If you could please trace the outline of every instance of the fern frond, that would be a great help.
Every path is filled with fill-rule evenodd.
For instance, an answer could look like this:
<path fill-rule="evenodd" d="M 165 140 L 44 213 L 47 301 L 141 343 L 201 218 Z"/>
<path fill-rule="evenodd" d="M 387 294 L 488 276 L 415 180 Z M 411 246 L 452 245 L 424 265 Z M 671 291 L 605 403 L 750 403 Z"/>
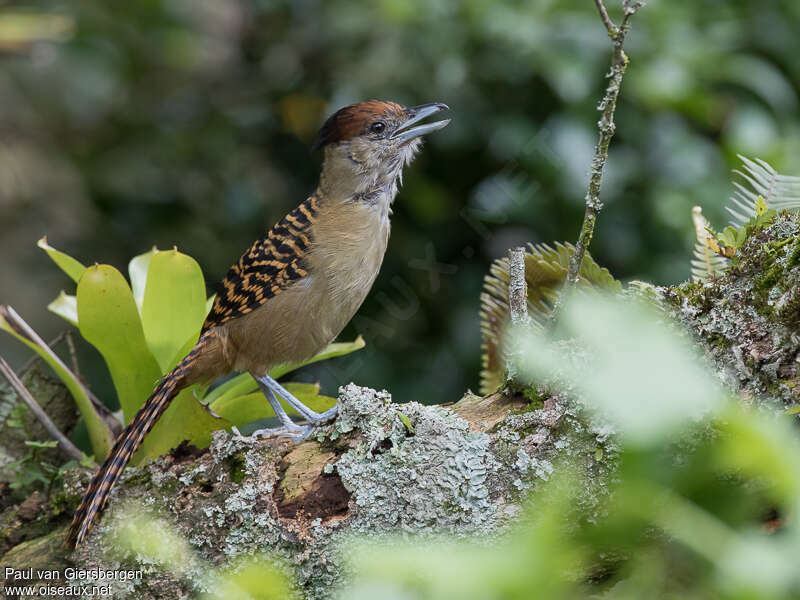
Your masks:
<path fill-rule="evenodd" d="M 701 207 L 695 206 L 692 210 L 692 218 L 695 229 L 696 239 L 694 250 L 694 258 L 691 262 L 692 279 L 696 282 L 702 282 L 722 273 L 728 267 L 728 259 L 712 251 L 707 242 L 707 238 L 712 235 L 711 225 L 703 215 Z"/>
<path fill-rule="evenodd" d="M 767 162 L 757 158 L 753 160 L 738 154 L 743 164 L 742 170 L 733 171 L 745 181 L 743 182 L 734 182 L 735 191 L 730 200 L 731 204 L 725 208 L 731 216 L 731 224 L 740 227 L 746 224 L 755 214 L 754 206 L 758 197 L 762 197 L 769 208 L 778 211 L 784 210 L 795 211 L 800 210 L 800 177 L 779 174 Z"/>
<path fill-rule="evenodd" d="M 502 337 L 510 318 L 508 299 L 509 277 L 509 262 L 507 256 L 495 260 L 490 267 L 489 274 L 485 275 L 483 290 L 480 297 L 480 314 L 482 342 L 482 365 L 480 391 L 484 395 L 494 392 L 504 384 L 505 366 L 502 345 Z M 528 244 L 525 255 L 525 264 L 527 288 L 528 312 L 532 319 L 534 328 L 542 328 L 548 319 L 565 279 L 574 246 L 567 243 L 556 243 L 554 247 L 547 244 Z M 621 284 L 615 280 L 608 270 L 599 266 L 587 252 L 580 271 L 579 286 L 597 288 L 617 292 L 621 291 Z"/>

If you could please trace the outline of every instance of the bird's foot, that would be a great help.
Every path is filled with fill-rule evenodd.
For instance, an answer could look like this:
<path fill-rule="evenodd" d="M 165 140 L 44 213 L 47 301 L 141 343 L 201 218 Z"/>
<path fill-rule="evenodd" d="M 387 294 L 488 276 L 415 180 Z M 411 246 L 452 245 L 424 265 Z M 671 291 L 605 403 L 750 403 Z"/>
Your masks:
<path fill-rule="evenodd" d="M 275 380 L 267 374 L 262 377 L 257 377 L 256 380 L 268 399 L 273 395 L 279 396 L 284 400 L 306 419 L 310 424 L 315 426 L 324 424 L 334 419 L 338 413 L 338 405 L 331 408 L 319 414 L 305 405 Z"/>

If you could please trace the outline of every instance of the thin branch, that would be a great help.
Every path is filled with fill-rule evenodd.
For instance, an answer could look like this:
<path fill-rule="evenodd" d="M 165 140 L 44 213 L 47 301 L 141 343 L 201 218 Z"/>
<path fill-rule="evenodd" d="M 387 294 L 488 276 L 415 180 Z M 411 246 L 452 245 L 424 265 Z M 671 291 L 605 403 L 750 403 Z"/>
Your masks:
<path fill-rule="evenodd" d="M 618 31 L 616 25 L 612 22 L 604 5 L 602 0 L 595 0 L 596 5 L 602 21 L 607 29 L 609 35 L 613 40 L 616 36 Z"/>
<path fill-rule="evenodd" d="M 9 364 L 0 356 L 0 372 L 9 383 L 16 393 L 19 398 L 23 401 L 47 431 L 57 442 L 59 447 L 66 456 L 79 461 L 83 458 L 83 454 L 56 426 L 23 384 Z"/>
<path fill-rule="evenodd" d="M 80 380 L 81 378 L 77 356 L 77 355 L 71 331 L 67 331 L 65 334 L 65 340 L 67 344 L 68 349 L 74 373 L 77 379 Z"/>
<path fill-rule="evenodd" d="M 574 253 L 571 257 L 563 291 L 553 311 L 553 321 L 557 318 L 563 299 L 576 285 L 579 279 L 580 268 L 586 251 L 591 242 L 597 218 L 603 207 L 599 197 L 601 188 L 603 171 L 608 155 L 608 149 L 615 131 L 614 114 L 621 85 L 629 60 L 622 47 L 629 29 L 629 19 L 645 4 L 639 1 L 623 0 L 623 17 L 618 28 L 610 19 L 602 0 L 595 0 L 601 18 L 608 32 L 613 44 L 611 68 L 607 76 L 609 80 L 603 99 L 598 106 L 601 116 L 598 122 L 599 137 L 591 165 L 590 181 L 585 201 L 585 215 Z"/>

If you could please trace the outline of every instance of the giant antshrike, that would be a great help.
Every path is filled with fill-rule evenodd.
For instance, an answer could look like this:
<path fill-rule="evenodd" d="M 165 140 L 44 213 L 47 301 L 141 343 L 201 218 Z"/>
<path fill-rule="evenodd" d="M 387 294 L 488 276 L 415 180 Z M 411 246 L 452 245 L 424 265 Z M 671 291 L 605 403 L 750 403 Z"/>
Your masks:
<path fill-rule="evenodd" d="M 258 431 L 252 435 L 287 436 L 300 442 L 318 425 L 336 417 L 336 407 L 320 414 L 306 407 L 267 373 L 276 364 L 307 359 L 329 344 L 339 334 L 365 299 L 378 273 L 389 239 L 391 206 L 405 167 L 420 148 L 422 135 L 445 127 L 450 120 L 419 124 L 423 119 L 448 107 L 440 102 L 408 108 L 395 103 L 373 100 L 341 108 L 324 123 L 314 146 L 324 148 L 324 160 L 317 190 L 250 247 L 228 273 L 195 346 L 160 383 L 116 441 L 110 453 L 94 477 L 77 510 L 66 539 L 69 546 L 82 543 L 107 500 L 109 492 L 151 428 L 180 390 L 195 383 L 209 382 L 232 371 L 251 372 L 283 426 Z M 307 419 L 309 425 L 297 426 L 281 407 L 280 397 Z"/>

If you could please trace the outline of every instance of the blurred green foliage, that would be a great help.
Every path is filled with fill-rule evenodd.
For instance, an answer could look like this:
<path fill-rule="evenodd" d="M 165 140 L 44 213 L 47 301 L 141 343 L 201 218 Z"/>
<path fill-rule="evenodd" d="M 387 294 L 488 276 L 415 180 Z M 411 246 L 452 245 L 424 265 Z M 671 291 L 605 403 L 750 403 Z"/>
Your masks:
<path fill-rule="evenodd" d="M 363 332 L 369 351 L 305 374 L 330 393 L 345 381 L 390 389 L 397 400 L 451 401 L 479 380 L 478 295 L 489 264 L 519 242 L 575 241 L 579 227 L 599 102 L 610 57 L 610 43 L 591 1 L 382 0 L 360 4 L 343 0 L 151 0 L 110 5 L 96 0 L 31 0 L 0 6 L 0 272 L 2 300 L 16 306 L 45 336 L 59 327 L 36 316 L 32 309 L 64 285 L 27 247 L 46 232 L 57 245 L 116 265 L 154 245 L 178 245 L 198 260 L 211 282 L 218 281 L 247 245 L 304 198 L 315 186 L 320 159 L 308 150 L 314 131 L 328 113 L 347 103 L 377 96 L 410 104 L 438 100 L 451 105 L 452 126 L 432 139 L 410 170 L 396 206 L 390 250 L 375 288 L 345 337 Z M 717 230 L 725 224 L 724 206 L 736 152 L 763 157 L 781 172 L 795 172 L 800 149 L 800 36 L 800 5 L 794 0 L 653 0 L 636 16 L 625 48 L 632 61 L 623 85 L 602 197 L 607 206 L 597 229 L 591 253 L 617 277 L 669 283 L 686 279 L 693 236 L 689 209 L 699 203 Z M 608 2 L 612 17 L 619 18 L 617 2 Z"/>

